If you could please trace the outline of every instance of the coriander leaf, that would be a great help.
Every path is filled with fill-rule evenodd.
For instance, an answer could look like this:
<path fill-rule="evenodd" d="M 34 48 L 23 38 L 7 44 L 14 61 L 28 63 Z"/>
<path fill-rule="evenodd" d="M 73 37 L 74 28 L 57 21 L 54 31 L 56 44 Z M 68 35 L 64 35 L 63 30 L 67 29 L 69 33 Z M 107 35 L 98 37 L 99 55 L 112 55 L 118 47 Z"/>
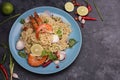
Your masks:
<path fill-rule="evenodd" d="M 25 22 L 26 21 L 22 18 L 20 21 L 21 24 L 24 24 Z"/>
<path fill-rule="evenodd" d="M 52 60 L 56 60 L 57 58 L 57 56 L 51 52 L 49 52 L 48 55 L 49 55 L 49 59 Z"/>
<path fill-rule="evenodd" d="M 76 44 L 76 40 L 74 39 L 69 39 L 69 43 L 68 43 L 70 48 L 71 48 Z"/>
<path fill-rule="evenodd" d="M 18 54 L 20 57 L 25 58 L 26 58 L 26 54 L 24 52 L 20 51 L 19 50 Z"/>
<path fill-rule="evenodd" d="M 45 56 L 49 54 L 48 53 L 46 50 L 43 50 L 41 56 Z"/>

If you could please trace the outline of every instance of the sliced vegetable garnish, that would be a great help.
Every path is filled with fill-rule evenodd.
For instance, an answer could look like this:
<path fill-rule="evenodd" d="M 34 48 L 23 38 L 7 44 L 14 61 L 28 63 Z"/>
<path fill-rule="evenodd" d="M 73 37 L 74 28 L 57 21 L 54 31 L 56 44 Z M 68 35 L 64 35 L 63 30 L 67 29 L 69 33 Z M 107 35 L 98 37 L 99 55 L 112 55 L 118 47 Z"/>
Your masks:
<path fill-rule="evenodd" d="M 34 44 L 31 48 L 31 53 L 36 56 L 41 56 L 42 50 L 43 52 L 43 47 L 42 46 L 38 44 Z"/>
<path fill-rule="evenodd" d="M 19 51 L 18 54 L 20 57 L 25 58 L 26 58 L 26 54 L 22 51 Z"/>
<path fill-rule="evenodd" d="M 69 43 L 68 43 L 70 48 L 71 48 L 77 43 L 75 39 L 69 39 Z"/>
<path fill-rule="evenodd" d="M 71 12 L 74 10 L 74 6 L 72 2 L 68 2 L 64 4 L 66 5 L 64 6 L 66 11 Z"/>
<path fill-rule="evenodd" d="M 88 13 L 88 8 L 84 6 L 79 6 L 77 9 L 77 13 L 81 16 L 86 16 Z"/>
<path fill-rule="evenodd" d="M 20 21 L 21 24 L 24 24 L 25 22 L 26 21 L 22 18 Z"/>

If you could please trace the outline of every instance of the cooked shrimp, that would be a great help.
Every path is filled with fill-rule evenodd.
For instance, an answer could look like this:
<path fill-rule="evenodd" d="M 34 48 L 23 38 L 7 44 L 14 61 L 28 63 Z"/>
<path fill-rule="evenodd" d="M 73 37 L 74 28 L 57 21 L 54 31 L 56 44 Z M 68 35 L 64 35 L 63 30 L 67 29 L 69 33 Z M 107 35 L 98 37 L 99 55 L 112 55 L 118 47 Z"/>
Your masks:
<path fill-rule="evenodd" d="M 35 11 L 34 13 L 34 17 L 36 21 L 38 24 L 39 25 L 41 25 L 42 21 L 39 16 Z"/>
<path fill-rule="evenodd" d="M 34 56 L 31 54 L 29 54 L 28 57 L 28 63 L 30 66 L 37 67 L 41 65 L 47 60 L 47 56 L 44 56 L 40 59 L 35 56 Z"/>
<path fill-rule="evenodd" d="M 32 24 L 35 30 L 39 27 L 39 26 L 32 15 L 30 17 L 29 15 L 30 21 Z"/>

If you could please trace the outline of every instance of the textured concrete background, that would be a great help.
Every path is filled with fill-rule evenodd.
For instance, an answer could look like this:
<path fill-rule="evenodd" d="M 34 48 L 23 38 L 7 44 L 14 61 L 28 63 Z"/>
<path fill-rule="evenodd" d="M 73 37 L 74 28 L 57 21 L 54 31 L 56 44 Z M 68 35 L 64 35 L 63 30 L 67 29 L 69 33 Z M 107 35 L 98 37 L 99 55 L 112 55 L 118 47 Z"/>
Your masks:
<path fill-rule="evenodd" d="M 101 21 L 100 20 L 96 11 L 94 8 L 92 1 L 93 0 L 89 0 L 92 6 L 93 6 L 93 10 L 90 14 L 90 16 L 96 17 L 98 20 L 99 21 L 87 21 L 85 26 L 86 27 L 82 29 L 80 26 L 82 32 L 83 40 L 83 42 L 81 50 L 79 55 L 73 64 L 64 70 L 58 73 L 49 75 L 40 75 L 32 73 L 26 70 L 21 67 L 16 63 L 15 64 L 15 68 L 14 72 L 18 73 L 20 80 L 120 80 L 120 36 L 119 38 L 120 32 L 120 5 L 120 0 L 95 0 L 96 3 L 100 9 L 104 17 L 104 21 L 103 22 Z M 40 6 L 53 6 L 61 9 L 65 9 L 63 7 L 66 1 L 70 1 L 68 0 L 8 0 L 13 3 L 15 7 L 15 10 L 13 14 L 12 15 L 16 13 L 22 13 L 32 8 L 34 8 Z M 9 31 L 10 31 L 12 25 L 16 19 L 13 19 L 1 26 L 0 27 L 0 41 L 8 42 Z M 3 16 L 1 13 L 0 15 L 0 19 L 1 21 L 7 18 L 9 16 Z M 8 58 L 7 61 L 5 65 L 4 66 L 9 70 L 8 64 L 9 64 Z M 3 50 L 1 48 L 0 51 L 0 59 L 3 54 Z M 80 1 L 83 5 L 84 3 L 84 1 L 82 0 L 78 0 L 79 3 Z M 0 3 L 4 1 L 8 1 L 6 0 L 0 0 Z M 73 16 L 74 16 L 72 11 L 72 13 L 69 14 Z M 0 76 L 0 80 L 2 80 L 1 78 L 1 74 Z"/>

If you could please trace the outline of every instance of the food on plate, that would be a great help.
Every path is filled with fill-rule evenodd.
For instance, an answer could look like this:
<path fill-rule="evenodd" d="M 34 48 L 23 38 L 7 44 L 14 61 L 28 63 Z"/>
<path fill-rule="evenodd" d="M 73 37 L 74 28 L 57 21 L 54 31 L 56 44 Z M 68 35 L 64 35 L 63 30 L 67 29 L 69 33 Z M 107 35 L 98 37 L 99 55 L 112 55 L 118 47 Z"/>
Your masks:
<path fill-rule="evenodd" d="M 52 62 L 56 63 L 54 64 L 59 64 L 61 60 L 64 60 L 66 56 L 66 54 L 65 50 L 74 45 L 76 44 L 74 43 L 69 42 L 69 36 L 72 31 L 69 23 L 63 21 L 61 17 L 56 16 L 52 15 L 48 15 L 48 14 L 43 12 L 39 14 L 35 12 L 34 13 L 33 15 L 29 15 L 27 19 L 29 19 L 27 22 L 26 19 L 21 19 L 24 20 L 24 23 L 19 22 L 23 25 L 21 26 L 23 26 L 21 30 L 20 37 L 18 40 L 18 42 L 16 44 L 16 49 L 19 50 L 23 50 L 21 54 L 20 55 L 26 54 L 27 56 L 27 61 L 30 66 L 36 67 L 40 66 L 45 67 L 47 66 Z M 74 40 L 75 42 L 75 39 Z"/>

